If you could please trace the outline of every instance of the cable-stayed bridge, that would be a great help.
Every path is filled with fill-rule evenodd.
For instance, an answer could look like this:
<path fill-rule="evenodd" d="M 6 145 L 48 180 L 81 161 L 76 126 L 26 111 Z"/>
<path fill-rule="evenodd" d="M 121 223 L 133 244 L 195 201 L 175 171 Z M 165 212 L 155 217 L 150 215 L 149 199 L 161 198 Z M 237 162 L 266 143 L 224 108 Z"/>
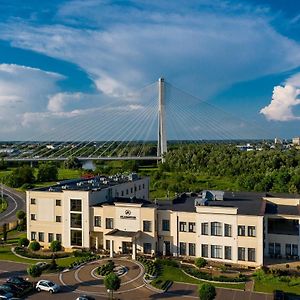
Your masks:
<path fill-rule="evenodd" d="M 157 82 L 150 84 L 138 91 L 111 98 L 97 108 L 75 112 L 57 120 L 57 126 L 42 130 L 41 134 L 33 137 L 28 141 L 14 142 L 14 153 L 4 159 L 8 161 L 63 161 L 71 157 L 75 157 L 82 161 L 91 160 L 161 160 L 172 144 L 196 143 L 206 140 L 246 140 L 270 138 L 270 134 L 258 126 L 241 119 L 209 103 L 191 95 L 177 88 L 160 78 Z"/>

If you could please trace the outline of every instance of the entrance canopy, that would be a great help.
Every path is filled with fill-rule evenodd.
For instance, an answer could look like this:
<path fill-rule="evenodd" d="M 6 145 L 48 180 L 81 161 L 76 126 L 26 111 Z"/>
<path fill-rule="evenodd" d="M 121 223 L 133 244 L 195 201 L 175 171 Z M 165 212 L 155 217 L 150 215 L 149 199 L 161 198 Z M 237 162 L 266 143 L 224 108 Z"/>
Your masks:
<path fill-rule="evenodd" d="M 137 232 L 131 231 L 126 231 L 115 229 L 113 229 L 113 230 L 105 234 L 106 236 L 117 237 L 124 237 L 132 239 L 135 239 L 139 237 L 141 233 L 141 231 L 135 231 Z"/>

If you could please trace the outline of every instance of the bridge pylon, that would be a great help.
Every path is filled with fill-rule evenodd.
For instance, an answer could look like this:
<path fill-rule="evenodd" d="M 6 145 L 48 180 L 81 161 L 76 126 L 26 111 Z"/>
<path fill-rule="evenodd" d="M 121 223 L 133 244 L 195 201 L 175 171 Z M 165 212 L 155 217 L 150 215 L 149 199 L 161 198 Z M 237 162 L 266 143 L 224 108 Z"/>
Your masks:
<path fill-rule="evenodd" d="M 164 78 L 159 78 L 158 83 L 158 135 L 157 156 L 162 158 L 162 162 L 166 161 L 165 160 L 164 155 L 167 151 L 167 140 L 166 136 L 165 117 L 165 85 Z"/>

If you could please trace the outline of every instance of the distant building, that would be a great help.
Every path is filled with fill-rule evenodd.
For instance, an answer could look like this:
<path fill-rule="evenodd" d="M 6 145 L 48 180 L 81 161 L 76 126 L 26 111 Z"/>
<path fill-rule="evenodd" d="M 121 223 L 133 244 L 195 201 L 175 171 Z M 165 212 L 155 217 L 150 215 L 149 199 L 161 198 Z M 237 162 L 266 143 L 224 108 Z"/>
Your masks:
<path fill-rule="evenodd" d="M 296 146 L 299 146 L 300 144 L 300 137 L 294 137 L 292 140 L 292 144 Z"/>
<path fill-rule="evenodd" d="M 279 145 L 283 144 L 282 140 L 276 137 L 274 140 L 274 144 L 279 144 Z"/>

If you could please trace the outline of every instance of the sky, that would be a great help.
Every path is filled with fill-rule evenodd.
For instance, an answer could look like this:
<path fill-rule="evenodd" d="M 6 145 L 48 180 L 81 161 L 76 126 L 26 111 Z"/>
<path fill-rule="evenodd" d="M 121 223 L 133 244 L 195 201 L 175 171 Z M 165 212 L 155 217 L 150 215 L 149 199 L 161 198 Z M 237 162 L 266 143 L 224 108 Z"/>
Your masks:
<path fill-rule="evenodd" d="M 130 107 L 135 114 L 139 106 L 129 106 L 126 95 L 149 85 L 162 76 L 173 85 L 239 118 L 256 124 L 271 133 L 269 137 L 289 138 L 300 135 L 300 2 L 292 0 L 172 0 L 151 1 L 145 0 L 120 1 L 98 0 L 49 1 L 27 0 L 0 0 L 0 140 L 36 139 L 64 122 L 81 115 L 88 116 L 92 112 L 120 101 L 126 109 Z"/>

